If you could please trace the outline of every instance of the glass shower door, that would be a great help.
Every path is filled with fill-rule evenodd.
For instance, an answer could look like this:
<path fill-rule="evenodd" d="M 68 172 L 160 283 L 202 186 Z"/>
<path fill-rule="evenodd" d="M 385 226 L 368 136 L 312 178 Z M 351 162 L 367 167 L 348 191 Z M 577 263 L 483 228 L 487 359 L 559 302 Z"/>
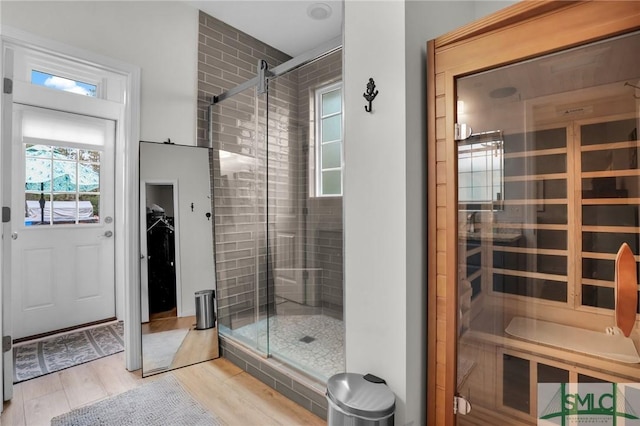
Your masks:
<path fill-rule="evenodd" d="M 342 97 L 339 88 L 341 77 L 341 52 L 338 51 L 269 80 L 268 88 L 267 163 L 267 220 L 268 224 L 267 269 L 270 299 L 269 308 L 269 343 L 270 355 L 320 380 L 326 380 L 334 374 L 344 371 L 344 328 L 342 318 L 343 282 L 343 242 L 341 182 L 342 160 Z M 317 187 L 318 144 L 329 147 L 335 180 L 330 196 L 319 194 Z M 318 109 L 324 106 L 328 120 L 318 119 Z M 319 136 L 320 127 L 326 130 L 326 137 Z M 332 88 L 330 95 L 324 95 L 326 88 Z M 330 100 L 322 103 L 323 96 Z"/>
<path fill-rule="evenodd" d="M 277 76 L 271 73 L 264 94 L 252 87 L 212 105 L 213 176 L 216 264 L 219 321 L 221 333 L 320 380 L 325 380 L 344 369 L 343 283 L 343 236 L 341 176 L 342 172 L 342 134 L 341 51 L 336 51 Z M 319 142 L 331 151 L 327 176 L 333 177 L 326 193 L 318 193 L 316 173 Z M 316 119 L 316 102 L 325 92 L 331 107 L 318 123 Z M 327 128 L 327 137 L 318 139 L 319 126 Z M 334 125 L 330 130 L 321 122 L 325 118 Z"/>
<path fill-rule="evenodd" d="M 640 46 L 640 35 L 636 33 L 457 79 L 456 84 L 458 101 L 457 122 L 465 125 L 456 142 L 458 166 L 458 331 L 457 388 L 460 396 L 471 403 L 470 413 L 456 416 L 458 424 L 562 424 L 569 422 L 616 424 L 616 419 L 640 419 L 640 375 L 639 336 L 637 324 L 638 290 L 640 171 L 638 160 L 640 61 L 627 61 Z M 470 408 L 459 399 L 459 414 Z"/>
<path fill-rule="evenodd" d="M 216 262 L 218 317 L 220 331 L 265 355 L 269 353 L 268 323 L 269 301 L 267 262 L 266 206 L 267 199 L 266 180 L 266 124 L 267 120 L 266 94 L 258 94 L 256 88 L 252 87 L 226 100 L 212 106 L 211 121 L 212 158 L 215 234 L 214 238 Z"/>

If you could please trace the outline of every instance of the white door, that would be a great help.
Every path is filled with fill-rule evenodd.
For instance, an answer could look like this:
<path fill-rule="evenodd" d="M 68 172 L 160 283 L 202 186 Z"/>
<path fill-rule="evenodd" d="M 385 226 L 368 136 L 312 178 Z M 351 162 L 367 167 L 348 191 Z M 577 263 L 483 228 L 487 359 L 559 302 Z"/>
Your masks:
<path fill-rule="evenodd" d="M 115 317 L 114 234 L 114 157 L 115 125 L 114 121 L 29 106 L 14 104 L 12 164 L 12 276 L 13 338 L 18 339 Z"/>

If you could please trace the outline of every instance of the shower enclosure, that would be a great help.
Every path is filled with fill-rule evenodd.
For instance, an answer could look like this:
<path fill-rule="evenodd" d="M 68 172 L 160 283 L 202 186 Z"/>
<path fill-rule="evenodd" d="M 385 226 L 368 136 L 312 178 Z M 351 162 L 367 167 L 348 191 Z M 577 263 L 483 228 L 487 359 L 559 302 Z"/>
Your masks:
<path fill-rule="evenodd" d="M 209 111 L 212 167 L 218 315 L 221 334 L 254 350 L 262 356 L 271 356 L 320 380 L 344 370 L 343 286 L 342 159 L 342 57 L 338 42 L 334 41 L 273 68 L 263 60 L 258 63 L 258 76 L 216 98 Z"/>

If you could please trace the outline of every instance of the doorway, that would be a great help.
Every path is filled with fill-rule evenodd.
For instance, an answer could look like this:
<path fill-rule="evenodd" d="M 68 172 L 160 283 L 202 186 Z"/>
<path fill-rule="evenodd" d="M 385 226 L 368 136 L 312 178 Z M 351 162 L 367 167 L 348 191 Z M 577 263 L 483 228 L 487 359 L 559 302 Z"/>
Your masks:
<path fill-rule="evenodd" d="M 46 204 L 46 192 L 42 191 L 45 203 L 39 218 L 40 222 L 46 221 L 42 213 L 50 212 L 48 229 L 60 235 L 65 228 L 82 227 L 100 232 L 94 237 L 113 246 L 108 250 L 114 259 L 112 266 L 106 268 L 111 271 L 110 312 L 102 318 L 116 318 L 128 324 L 139 321 L 139 310 L 129 310 L 128 301 L 137 295 L 138 288 L 131 289 L 130 283 L 138 280 L 137 262 L 131 262 L 124 253 L 138 251 L 138 223 L 129 217 L 135 209 L 127 200 L 137 197 L 137 186 L 129 184 L 136 180 L 135 163 L 128 160 L 137 158 L 139 91 L 139 68 L 67 46 L 51 45 L 47 41 L 25 33 L 16 34 L 3 28 L 3 75 L 6 87 L 10 83 L 11 92 L 3 92 L 2 126 L 3 130 L 2 158 L 8 172 L 14 168 L 16 154 L 11 129 L 17 126 L 14 122 L 14 105 L 37 107 L 52 114 L 66 114 L 81 121 L 95 119 L 110 124 L 111 157 L 107 162 L 110 170 L 102 170 L 104 157 L 101 148 L 92 151 L 100 152 L 100 164 L 80 156 L 92 149 L 82 141 L 77 141 L 75 146 L 64 144 L 66 137 L 59 140 L 45 136 L 50 152 L 62 147 L 68 153 L 76 149 L 77 159 L 67 158 L 69 162 L 76 161 L 77 168 L 84 162 L 93 163 L 90 168 L 100 169 L 100 185 L 111 185 L 111 194 L 105 194 L 103 188 L 93 204 L 80 189 L 74 200 L 60 199 L 49 193 L 49 210 Z M 17 307 L 13 300 L 11 276 L 17 268 L 12 248 L 27 232 L 25 219 L 28 203 L 39 210 L 40 191 L 35 200 L 27 197 L 27 189 L 22 187 L 24 202 L 13 211 L 10 219 L 5 224 L 5 235 L 9 236 L 17 231 L 17 239 L 8 238 L 3 253 L 3 283 L 2 323 L 4 336 L 16 337 L 13 328 L 14 311 Z M 52 76 L 93 84 L 96 90 L 90 94 L 80 95 L 76 92 L 68 92 L 63 88 L 47 88 L 32 79 L 34 70 L 44 70 Z M 135 327 L 127 333 L 126 367 L 131 370 L 139 369 L 139 328 Z M 77 223 L 56 224 L 56 201 L 73 201 L 76 205 Z M 3 354 L 3 400 L 12 398 L 13 356 L 11 350 Z M 3 212 L 8 212 L 13 203 L 12 172 L 3 175 Z M 87 201 L 95 211 L 99 211 L 100 222 L 80 219 L 80 204 L 88 208 Z M 102 249 L 81 247 L 74 254 L 86 257 L 99 256 Z M 81 277 L 95 276 L 95 270 L 82 268 L 74 274 Z M 90 301 L 95 295 L 85 288 L 84 301 Z M 113 212 L 108 212 L 103 200 L 110 199 Z M 24 266 L 19 273 L 33 273 L 32 268 Z M 29 232 L 44 232 L 45 228 L 34 230 L 30 226 Z M 38 201 L 37 208 L 26 201 Z M 51 153 L 50 162 L 58 160 Z M 107 275 L 100 268 L 99 276 Z M 46 274 L 40 279 L 51 279 Z M 18 151 L 27 149 L 24 144 Z M 78 265 L 88 265 L 81 261 Z M 21 154 L 27 158 L 26 151 Z"/>
<path fill-rule="evenodd" d="M 141 217 L 141 224 L 145 224 L 141 230 L 141 245 L 146 248 L 146 268 L 142 268 L 141 274 L 142 304 L 142 322 L 144 323 L 173 318 L 180 316 L 179 307 L 180 292 L 179 270 L 180 266 L 179 243 L 177 236 L 177 182 L 148 182 L 141 182 Z"/>
<path fill-rule="evenodd" d="M 14 108 L 12 182 L 12 211 L 17 212 L 12 234 L 12 295 L 14 340 L 23 340 L 85 325 L 115 319 L 114 187 L 114 144 L 115 122 L 108 120 L 17 104 Z"/>

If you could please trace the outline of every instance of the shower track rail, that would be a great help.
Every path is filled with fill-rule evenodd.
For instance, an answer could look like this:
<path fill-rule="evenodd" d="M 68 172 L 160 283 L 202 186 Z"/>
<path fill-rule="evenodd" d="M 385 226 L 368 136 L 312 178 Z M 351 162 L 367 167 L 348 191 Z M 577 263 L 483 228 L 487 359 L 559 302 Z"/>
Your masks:
<path fill-rule="evenodd" d="M 271 69 L 268 73 L 264 73 L 266 79 L 273 77 L 277 77 L 301 66 L 321 58 L 341 48 L 342 46 L 342 36 L 339 36 L 322 44 L 317 47 L 295 57 Z M 258 75 L 235 87 L 218 95 L 213 97 L 210 105 L 213 105 L 233 96 L 253 86 L 262 85 L 266 86 L 265 82 L 261 78 L 261 70 L 259 64 L 258 69 Z"/>

